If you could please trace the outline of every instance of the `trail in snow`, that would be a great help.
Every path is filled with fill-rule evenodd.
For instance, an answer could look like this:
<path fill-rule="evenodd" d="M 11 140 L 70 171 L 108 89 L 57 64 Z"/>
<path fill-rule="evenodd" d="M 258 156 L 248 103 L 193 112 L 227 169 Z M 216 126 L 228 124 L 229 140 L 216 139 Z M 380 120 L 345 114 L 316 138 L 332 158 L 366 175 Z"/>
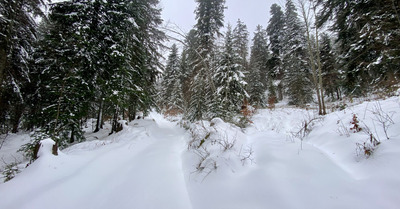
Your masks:
<path fill-rule="evenodd" d="M 131 130 L 126 130 L 121 142 L 98 148 L 90 152 L 75 150 L 69 154 L 49 159 L 40 159 L 9 183 L 1 185 L 0 190 L 1 201 L 0 208 L 14 209 L 51 208 L 88 208 L 98 209 L 121 208 L 153 208 L 190 209 L 191 207 L 182 170 L 182 153 L 185 148 L 184 134 L 183 130 L 172 128 L 166 123 L 162 123 L 157 126 L 147 122 L 140 124 L 143 128 L 133 127 L 127 127 Z M 18 196 L 11 190 L 18 190 Z M 168 187 L 168 192 L 164 189 Z"/>

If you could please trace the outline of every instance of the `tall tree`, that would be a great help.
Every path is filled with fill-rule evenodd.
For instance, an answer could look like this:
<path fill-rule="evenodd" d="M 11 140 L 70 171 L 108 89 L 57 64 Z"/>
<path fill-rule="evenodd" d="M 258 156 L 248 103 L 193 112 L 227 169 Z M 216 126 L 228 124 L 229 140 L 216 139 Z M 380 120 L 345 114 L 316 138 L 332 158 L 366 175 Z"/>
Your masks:
<path fill-rule="evenodd" d="M 11 118 L 13 132 L 17 131 L 21 116 L 25 109 L 26 99 L 29 90 L 30 77 L 29 77 L 31 68 L 30 63 L 33 48 L 33 44 L 36 40 L 37 26 L 33 16 L 38 15 L 44 18 L 41 8 L 44 4 L 44 1 L 40 0 L 14 1 L 16 0 L 4 0 L 0 2 L 0 122 L 2 126 L 6 125 L 8 118 Z"/>
<path fill-rule="evenodd" d="M 307 42 L 304 35 L 305 33 L 304 28 L 298 16 L 297 10 L 292 0 L 286 0 L 285 23 L 284 31 L 285 29 L 283 52 L 283 67 L 285 71 L 285 77 L 284 81 L 287 88 L 287 93 L 291 104 L 302 105 L 312 101 L 312 82 L 306 55 L 307 51 L 305 46 Z"/>
<path fill-rule="evenodd" d="M 399 82 L 399 65 L 400 61 L 399 56 L 400 51 L 398 47 L 400 38 L 399 19 L 400 5 L 398 1 L 389 0 L 377 1 L 355 1 L 335 0 L 331 1 L 321 0 L 316 0 L 321 7 L 321 11 L 319 15 L 319 27 L 329 22 L 333 22 L 331 29 L 337 33 L 340 53 L 340 60 L 346 76 L 345 81 L 346 93 L 350 96 L 355 96 L 362 95 L 374 89 L 370 87 L 379 88 L 388 84 L 389 87 Z"/>
<path fill-rule="evenodd" d="M 337 65 L 335 61 L 335 56 L 332 45 L 332 41 L 328 34 L 324 33 L 322 34 L 321 35 L 321 48 L 320 46 L 321 61 L 323 72 L 323 81 L 324 89 L 325 91 L 327 96 L 329 96 L 333 99 L 335 99 L 339 100 L 341 97 L 341 91 L 340 87 L 341 83 L 341 79 L 340 74 L 337 68 Z"/>
<path fill-rule="evenodd" d="M 299 0 L 302 12 L 303 19 L 304 21 L 306 34 L 305 34 L 307 41 L 307 47 L 309 63 L 312 73 L 313 80 L 317 96 L 319 115 L 325 115 L 326 113 L 323 85 L 322 74 L 322 68 L 320 52 L 319 29 L 313 23 L 313 19 L 316 19 L 316 5 L 309 5 L 304 1 Z M 315 30 L 315 35 L 313 32 L 313 27 Z"/>
<path fill-rule="evenodd" d="M 215 96 L 216 92 L 216 88 L 212 76 L 214 70 L 213 68 L 215 63 L 213 59 L 213 53 L 216 38 L 221 35 L 220 28 L 223 27 L 224 9 L 225 0 L 196 0 L 197 4 L 196 12 L 196 18 L 197 22 L 195 26 L 197 39 L 198 43 L 197 58 L 194 64 L 193 81 L 191 87 L 192 90 L 189 110 L 189 116 L 190 120 L 197 120 L 215 116 L 215 114 L 217 105 Z"/>
<path fill-rule="evenodd" d="M 251 48 L 250 63 L 249 70 L 249 74 L 247 78 L 248 87 L 248 91 L 250 94 L 250 104 L 261 107 L 265 105 L 266 101 L 265 95 L 267 80 L 267 63 L 269 56 L 266 36 L 265 32 L 261 25 L 258 25 L 255 34 L 254 32 L 253 42 Z"/>
<path fill-rule="evenodd" d="M 235 51 L 234 46 L 234 37 L 232 33 L 231 25 L 228 25 L 226 34 L 225 35 L 225 42 L 219 63 L 219 65 L 216 71 L 215 78 L 217 86 L 217 96 L 220 106 L 218 111 L 220 116 L 225 119 L 229 119 L 235 113 L 239 112 L 243 102 L 246 97 L 247 99 L 247 93 L 245 89 L 247 84 L 244 80 L 244 73 L 243 75 L 244 68 L 243 63 L 243 59 L 239 51 Z"/>
<path fill-rule="evenodd" d="M 268 24 L 266 31 L 269 38 L 269 48 L 272 53 L 271 57 L 268 61 L 268 68 L 269 74 L 271 79 L 277 80 L 278 84 L 278 89 L 277 87 L 278 95 L 278 99 L 281 100 L 283 99 L 283 85 L 282 81 L 284 77 L 284 71 L 282 67 L 282 53 L 283 43 L 284 31 L 283 31 L 285 23 L 284 18 L 284 14 L 280 6 L 273 4 L 270 11 L 271 17 Z M 273 81 L 268 84 L 273 85 Z"/>
<path fill-rule="evenodd" d="M 240 62 L 238 64 L 242 65 L 245 71 L 247 69 L 248 65 L 248 60 L 247 62 L 249 51 L 249 33 L 245 24 L 245 23 L 238 19 L 237 23 L 233 31 L 232 35 L 233 35 L 232 39 L 233 51 L 239 55 Z"/>
<path fill-rule="evenodd" d="M 167 64 L 164 72 L 162 86 L 161 95 L 162 93 L 161 101 L 163 108 L 166 112 L 180 112 L 184 109 L 183 105 L 182 79 L 182 74 L 180 65 L 181 63 L 178 54 L 178 50 L 176 44 L 173 44 L 170 53 L 168 57 Z"/>

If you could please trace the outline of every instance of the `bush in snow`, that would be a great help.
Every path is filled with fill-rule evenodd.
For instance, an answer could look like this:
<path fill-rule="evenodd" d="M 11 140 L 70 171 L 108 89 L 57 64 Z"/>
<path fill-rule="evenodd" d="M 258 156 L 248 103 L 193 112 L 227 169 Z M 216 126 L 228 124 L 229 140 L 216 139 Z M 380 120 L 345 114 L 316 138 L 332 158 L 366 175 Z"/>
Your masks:
<path fill-rule="evenodd" d="M 244 164 L 249 161 L 252 161 L 252 152 L 251 148 L 245 148 L 244 142 L 245 136 L 239 127 L 230 123 L 225 122 L 219 118 L 215 118 L 210 121 L 199 121 L 189 125 L 189 131 L 191 134 L 191 138 L 188 144 L 188 150 L 195 154 L 197 156 L 198 160 L 195 166 L 196 172 L 207 175 L 216 170 L 221 165 L 232 165 L 236 162 L 240 162 Z"/>
<path fill-rule="evenodd" d="M 51 148 L 50 149 L 53 155 L 58 155 L 58 148 L 57 143 L 50 139 L 50 137 L 46 134 L 42 132 L 38 131 L 39 132 L 35 132 L 32 136 L 33 140 L 29 143 L 22 145 L 18 152 L 22 152 L 24 155 L 24 157 L 30 162 L 26 165 L 28 166 L 29 165 L 39 157 L 39 153 L 40 149 L 43 145 L 42 141 L 49 141 L 53 144 Z"/>
<path fill-rule="evenodd" d="M 4 182 L 6 182 L 12 179 L 19 173 L 20 173 L 20 170 L 18 166 L 19 163 L 15 162 L 11 163 L 6 165 L 4 170 L 3 170 L 2 174 L 4 178 Z"/>

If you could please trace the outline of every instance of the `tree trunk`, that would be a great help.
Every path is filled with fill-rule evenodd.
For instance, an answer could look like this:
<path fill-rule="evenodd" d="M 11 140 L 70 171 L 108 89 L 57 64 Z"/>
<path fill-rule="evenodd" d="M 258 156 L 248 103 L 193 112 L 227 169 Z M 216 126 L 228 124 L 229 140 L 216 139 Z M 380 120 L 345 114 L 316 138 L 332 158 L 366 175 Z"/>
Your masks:
<path fill-rule="evenodd" d="M 104 101 L 101 97 L 101 99 L 99 107 L 98 114 L 97 118 L 96 127 L 94 131 L 94 133 L 95 133 L 99 131 L 104 127 L 102 127 L 103 121 L 103 109 Z"/>
<path fill-rule="evenodd" d="M 117 131 L 118 127 L 118 115 L 119 109 L 118 104 L 115 109 L 115 110 L 112 122 L 112 126 L 111 133 L 109 135 L 113 134 L 115 132 L 119 132 Z"/>
<path fill-rule="evenodd" d="M 2 46 L 1 45 L 0 52 L 0 104 L 2 103 L 1 98 L 2 100 L 1 94 L 2 96 L 3 89 L 2 89 L 5 73 L 7 59 L 7 55 L 4 47 Z"/>
<path fill-rule="evenodd" d="M 319 51 L 318 46 L 316 50 L 312 46 L 310 32 L 310 27 L 308 18 L 308 14 L 306 13 L 306 9 L 303 1 L 301 4 L 302 12 L 305 24 L 307 43 L 308 52 L 309 56 L 310 66 L 312 70 L 312 75 L 317 94 L 318 103 L 319 109 L 319 115 L 323 115 L 323 110 L 321 98 L 322 89 L 320 87 L 320 83 L 317 78 L 316 62 L 314 55 L 314 51 Z"/>
<path fill-rule="evenodd" d="M 74 126 L 72 126 L 71 132 L 70 143 L 74 143 L 75 141 L 75 133 Z"/>
<path fill-rule="evenodd" d="M 18 131 L 19 126 L 21 117 L 22 117 L 23 111 L 23 105 L 16 105 L 14 109 L 14 115 L 12 119 L 12 133 L 17 133 Z"/>

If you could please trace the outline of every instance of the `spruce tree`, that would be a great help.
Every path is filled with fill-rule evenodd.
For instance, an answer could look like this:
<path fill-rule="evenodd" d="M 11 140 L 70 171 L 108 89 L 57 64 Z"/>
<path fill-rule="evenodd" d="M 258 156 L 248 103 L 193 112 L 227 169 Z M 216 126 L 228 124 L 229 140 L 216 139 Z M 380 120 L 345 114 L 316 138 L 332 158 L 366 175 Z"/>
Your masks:
<path fill-rule="evenodd" d="M 194 63 L 193 80 L 191 84 L 191 95 L 189 107 L 189 120 L 197 120 L 214 117 L 217 111 L 216 88 L 212 76 L 215 70 L 215 60 L 213 51 L 215 47 L 215 41 L 217 37 L 221 35 L 219 29 L 223 27 L 224 9 L 225 0 L 196 0 L 197 6 L 195 13 L 197 22 L 195 26 L 197 45 L 198 47 L 196 51 L 197 56 Z"/>
<path fill-rule="evenodd" d="M 283 98 L 283 85 L 282 81 L 284 77 L 284 71 L 282 67 L 282 53 L 283 43 L 284 31 L 283 31 L 285 23 L 284 20 L 284 14 L 281 9 L 281 7 L 276 4 L 272 4 L 270 12 L 271 16 L 266 30 L 269 38 L 269 49 L 272 53 L 272 55 L 267 64 L 268 64 L 269 77 L 277 81 L 278 83 L 277 90 L 278 92 L 277 99 L 282 100 Z"/>
<path fill-rule="evenodd" d="M 250 102 L 251 104 L 259 107 L 263 107 L 266 103 L 265 93 L 267 84 L 267 62 L 269 58 L 268 48 L 267 43 L 266 35 L 261 25 L 258 25 L 255 34 L 254 32 L 253 43 L 251 47 L 251 51 L 249 69 L 249 74 L 247 78 L 248 87 L 248 91 L 250 94 Z"/>
<path fill-rule="evenodd" d="M 307 64 L 306 49 L 306 40 L 304 34 L 304 28 L 298 16 L 296 8 L 292 0 L 287 0 L 286 2 L 284 36 L 283 55 L 282 53 L 283 61 L 283 67 L 285 71 L 284 86 L 286 86 L 286 92 L 289 98 L 289 104 L 302 105 L 312 101 L 312 87 L 311 76 L 308 63 Z"/>
<path fill-rule="evenodd" d="M 329 22 L 333 22 L 331 30 L 337 33 L 337 42 L 339 45 L 339 62 L 344 70 L 345 76 L 344 84 L 347 96 L 357 96 L 364 95 L 368 92 L 381 87 L 390 89 L 394 84 L 398 83 L 400 58 L 399 43 L 400 31 L 398 26 L 400 23 L 399 19 L 400 6 L 398 2 L 392 0 L 374 1 L 352 1 L 336 0 L 332 1 L 320 0 L 315 0 L 321 7 L 318 22 L 321 27 Z"/>
<path fill-rule="evenodd" d="M 234 36 L 230 25 L 228 25 L 227 31 L 225 35 L 225 42 L 219 63 L 218 67 L 215 74 L 215 78 L 217 86 L 217 96 L 219 103 L 219 116 L 225 119 L 230 119 L 234 114 L 239 112 L 245 98 L 247 98 L 246 85 L 243 72 L 244 70 L 243 62 L 243 58 L 239 52 L 239 50 L 235 51 L 234 44 Z"/>
<path fill-rule="evenodd" d="M 239 18 L 232 34 L 233 35 L 232 40 L 233 38 L 232 42 L 234 52 L 238 54 L 239 56 L 240 62 L 237 64 L 239 64 L 245 69 L 243 70 L 247 70 L 248 64 L 248 60 L 247 62 L 249 51 L 248 46 L 249 48 L 249 33 L 247 29 L 247 27 Z"/>
<path fill-rule="evenodd" d="M 337 68 L 337 65 L 335 61 L 335 56 L 331 42 L 332 41 L 328 34 L 324 33 L 322 34 L 321 35 L 321 47 L 320 49 L 321 61 L 323 72 L 323 79 L 324 89 L 326 93 L 326 95 L 331 97 L 332 100 L 339 99 L 340 99 L 341 95 L 340 85 L 341 81 L 340 74 Z"/>
<path fill-rule="evenodd" d="M 184 109 L 183 105 L 182 80 L 182 74 L 180 64 L 180 59 L 179 59 L 177 46 L 173 43 L 170 53 L 168 57 L 167 64 L 163 76 L 162 88 L 161 93 L 162 94 L 161 101 L 164 111 L 169 112 L 180 112 Z"/>
<path fill-rule="evenodd" d="M 32 60 L 33 46 L 37 36 L 37 25 L 32 16 L 40 16 L 44 18 L 41 8 L 45 3 L 40 0 L 17 1 L 13 0 L 2 0 L 0 3 L 0 127 L 0 132 L 9 132 L 8 127 L 12 125 L 12 132 L 17 132 L 20 124 L 22 115 L 25 111 L 27 103 L 27 98 L 33 93 L 30 87 L 31 77 L 30 79 Z"/>

